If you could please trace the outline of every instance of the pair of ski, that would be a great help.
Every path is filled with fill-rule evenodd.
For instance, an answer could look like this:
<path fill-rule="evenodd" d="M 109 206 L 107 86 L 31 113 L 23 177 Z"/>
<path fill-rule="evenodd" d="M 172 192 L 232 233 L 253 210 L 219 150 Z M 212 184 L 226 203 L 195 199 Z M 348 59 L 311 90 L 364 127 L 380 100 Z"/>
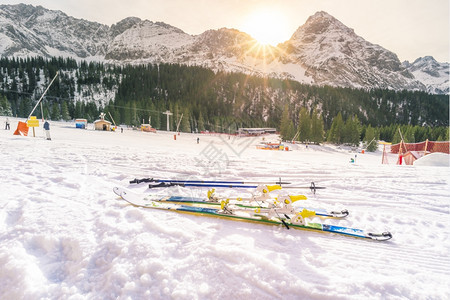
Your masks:
<path fill-rule="evenodd" d="M 187 187 L 204 187 L 242 188 L 254 188 L 253 196 L 249 198 L 235 198 L 232 205 L 244 209 L 262 209 L 264 213 L 269 214 L 290 213 L 294 213 L 293 207 L 289 204 L 299 200 L 307 200 L 306 196 L 301 195 L 295 196 L 283 196 L 273 199 L 268 195 L 272 191 L 282 189 L 281 185 L 292 184 L 289 182 L 284 182 L 280 179 L 276 182 L 268 183 L 274 185 L 269 185 L 265 182 L 247 181 L 215 181 L 193 180 L 183 180 L 143 178 L 131 180 L 129 184 L 150 183 L 149 188 L 178 186 Z M 180 197 L 179 196 L 167 197 L 158 201 L 181 202 L 185 204 L 201 204 L 218 205 L 220 201 L 221 209 L 229 212 L 234 209 L 229 207 L 229 199 L 225 201 L 215 196 L 214 193 L 215 189 L 209 191 L 207 200 L 202 198 Z M 339 212 L 328 212 L 322 209 L 313 209 L 316 213 L 315 215 L 322 217 L 341 218 L 348 216 L 348 211 L 344 210 Z M 308 188 L 315 193 L 317 189 L 323 189 L 326 187 L 317 187 L 312 181 L 310 187 L 294 187 L 297 188 Z M 241 202 L 245 202 L 248 204 L 236 204 L 236 200 Z M 306 211 L 312 209 L 302 208 Z M 251 184 L 259 184 L 257 185 L 249 185 Z"/>
<path fill-rule="evenodd" d="M 113 192 L 129 203 L 135 206 L 164 210 L 172 210 L 180 212 L 217 217 L 275 225 L 283 225 L 288 229 L 292 228 L 328 232 L 360 238 L 374 240 L 383 241 L 391 239 L 392 235 L 388 232 L 376 233 L 367 232 L 363 230 L 349 227 L 331 225 L 308 221 L 313 217 L 328 218 L 343 218 L 348 215 L 348 211 L 344 210 L 337 212 L 331 212 L 321 209 L 313 209 L 294 207 L 292 204 L 297 201 L 307 199 L 300 196 L 280 196 L 273 202 L 254 199 L 256 198 L 244 198 L 226 199 L 217 197 L 209 193 L 206 199 L 202 198 L 175 196 L 138 195 L 122 188 L 115 187 Z M 270 192 L 262 189 L 262 197 Z"/>

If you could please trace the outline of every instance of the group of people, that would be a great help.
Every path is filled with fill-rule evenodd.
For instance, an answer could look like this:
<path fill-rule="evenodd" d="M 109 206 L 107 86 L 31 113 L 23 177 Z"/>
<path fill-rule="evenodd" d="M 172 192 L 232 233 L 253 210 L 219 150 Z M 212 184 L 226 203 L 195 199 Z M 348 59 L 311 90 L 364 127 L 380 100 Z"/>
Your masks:
<path fill-rule="evenodd" d="M 51 140 L 50 133 L 50 125 L 48 121 L 46 120 L 44 123 L 43 127 L 46 135 L 46 139 L 49 140 Z M 6 118 L 5 125 L 5 130 L 10 130 L 10 123 L 9 118 Z"/>

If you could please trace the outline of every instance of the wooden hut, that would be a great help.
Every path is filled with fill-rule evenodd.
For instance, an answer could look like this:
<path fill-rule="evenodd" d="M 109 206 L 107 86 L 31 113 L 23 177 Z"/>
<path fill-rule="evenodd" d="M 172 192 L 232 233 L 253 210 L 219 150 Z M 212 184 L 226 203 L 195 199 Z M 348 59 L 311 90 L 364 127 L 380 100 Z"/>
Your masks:
<path fill-rule="evenodd" d="M 104 118 L 105 114 L 103 113 L 100 114 L 100 119 L 95 121 L 94 122 L 94 129 L 97 130 L 110 131 L 111 129 L 111 125 L 112 123 L 108 121 L 104 120 Z"/>

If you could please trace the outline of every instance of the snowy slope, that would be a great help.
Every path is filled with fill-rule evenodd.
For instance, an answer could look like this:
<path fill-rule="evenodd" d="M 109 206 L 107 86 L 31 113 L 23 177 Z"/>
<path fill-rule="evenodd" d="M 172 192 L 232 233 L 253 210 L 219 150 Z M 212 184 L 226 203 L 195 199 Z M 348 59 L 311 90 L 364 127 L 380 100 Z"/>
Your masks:
<path fill-rule="evenodd" d="M 197 134 L 181 134 L 175 141 L 172 133 L 159 132 L 152 134 L 128 130 L 121 133 L 74 129 L 74 124 L 51 122 L 52 141 L 42 140 L 42 128 L 36 128 L 37 138 L 13 136 L 11 131 L 0 130 L 1 163 L 0 258 L 0 299 L 34 299 L 41 298 L 64 299 L 225 299 L 432 299 L 448 299 L 450 274 L 449 207 L 449 167 L 381 165 L 381 152 L 360 154 L 330 146 L 317 147 L 292 145 L 293 151 L 281 152 L 258 150 L 254 147 L 262 138 L 232 138 L 200 135 L 200 144 L 196 143 Z M 236 179 L 255 180 L 288 180 L 308 185 L 312 181 L 327 187 L 315 196 L 308 192 L 307 205 L 332 209 L 348 208 L 350 215 L 346 220 L 328 220 L 324 222 L 378 231 L 390 230 L 395 238 L 387 242 L 373 242 L 328 234 L 276 227 L 132 207 L 112 193 L 113 186 L 127 187 L 138 193 L 148 192 L 146 185 L 132 186 L 127 182 L 135 177 Z M 177 188 L 172 193 L 187 195 L 202 195 L 207 191 Z M 357 154 L 356 164 L 348 163 Z M 306 190 L 292 190 L 296 195 Z M 232 194 L 229 190 L 217 192 Z M 17 127 L 14 119 L 11 128 Z"/>

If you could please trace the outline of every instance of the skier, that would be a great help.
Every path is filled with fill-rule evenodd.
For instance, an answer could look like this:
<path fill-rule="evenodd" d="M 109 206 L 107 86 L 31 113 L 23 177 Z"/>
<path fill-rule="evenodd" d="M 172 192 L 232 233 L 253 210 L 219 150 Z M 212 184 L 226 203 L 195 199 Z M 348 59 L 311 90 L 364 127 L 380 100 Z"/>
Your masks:
<path fill-rule="evenodd" d="M 47 140 L 51 140 L 50 133 L 50 125 L 48 121 L 46 120 L 43 126 L 46 134 L 46 138 Z"/>
<path fill-rule="evenodd" d="M 10 130 L 10 127 L 9 118 L 6 118 L 5 126 L 5 130 Z"/>
<path fill-rule="evenodd" d="M 199 137 L 197 137 L 197 144 L 199 144 Z"/>

